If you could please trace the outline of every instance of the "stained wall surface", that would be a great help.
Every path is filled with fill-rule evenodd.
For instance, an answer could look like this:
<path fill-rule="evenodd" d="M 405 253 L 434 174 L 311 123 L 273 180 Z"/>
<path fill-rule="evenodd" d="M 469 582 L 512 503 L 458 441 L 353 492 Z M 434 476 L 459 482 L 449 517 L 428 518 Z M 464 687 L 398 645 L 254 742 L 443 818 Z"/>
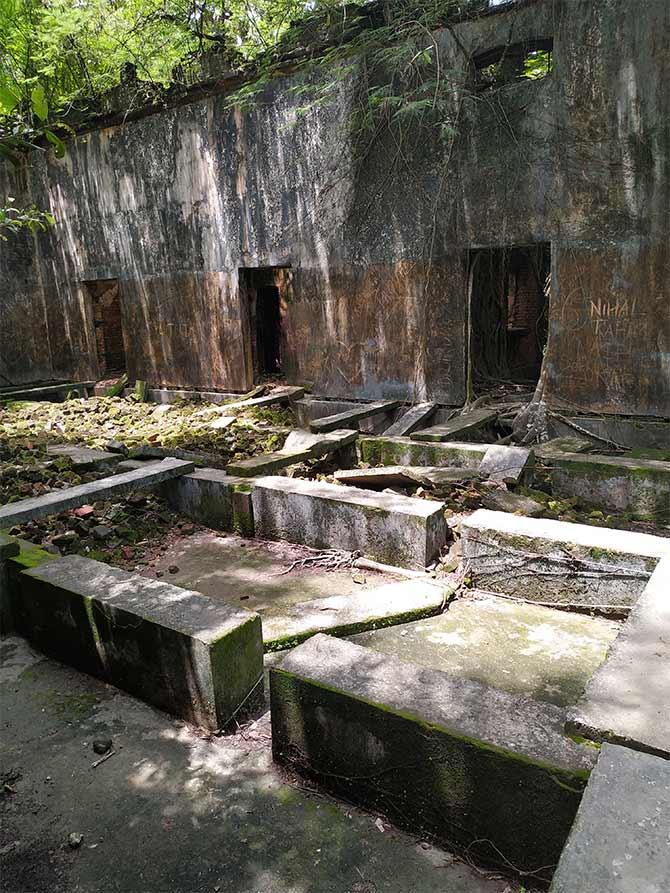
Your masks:
<path fill-rule="evenodd" d="M 552 271 L 547 393 L 551 405 L 591 411 L 670 417 L 670 254 L 668 234 L 670 215 L 670 4 L 663 0 L 632 4 L 626 0 L 534 0 L 435 33 L 443 70 L 459 87 L 453 94 L 454 134 L 406 129 L 401 145 L 389 135 L 364 145 L 354 126 L 364 84 L 362 67 L 334 80 L 332 99 L 306 110 L 290 76 L 274 80 L 251 108 L 233 108 L 223 92 L 77 137 L 61 161 L 45 154 L 18 177 L 3 170 L 1 187 L 51 209 L 58 220 L 53 231 L 0 245 L 0 374 L 15 384 L 49 378 L 96 378 L 98 370 L 88 281 L 119 279 L 129 375 L 156 385 L 244 391 L 252 382 L 246 307 L 237 282 L 240 267 L 291 266 L 292 284 L 282 335 L 283 368 L 290 382 L 311 384 L 315 393 L 334 396 L 428 398 L 455 405 L 465 400 L 467 367 L 468 251 L 474 247 L 551 243 Z M 553 38 L 553 72 L 547 79 L 516 81 L 498 91 L 473 91 L 472 57 L 495 46 Z"/>

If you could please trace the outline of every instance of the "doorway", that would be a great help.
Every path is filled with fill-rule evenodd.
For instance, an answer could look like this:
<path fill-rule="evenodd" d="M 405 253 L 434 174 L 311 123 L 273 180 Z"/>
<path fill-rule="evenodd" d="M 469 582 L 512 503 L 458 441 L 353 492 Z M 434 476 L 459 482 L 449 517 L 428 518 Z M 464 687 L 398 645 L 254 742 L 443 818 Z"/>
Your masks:
<path fill-rule="evenodd" d="M 279 378 L 283 375 L 282 364 L 283 328 L 282 323 L 286 308 L 287 293 L 290 286 L 290 270 L 286 267 L 260 267 L 256 268 L 239 268 L 239 283 L 242 306 L 246 311 L 248 326 L 247 352 L 253 373 L 253 379 L 255 383 L 272 378 Z"/>
<path fill-rule="evenodd" d="M 91 299 L 94 329 L 100 376 L 123 372 L 126 367 L 126 359 L 123 332 L 119 282 L 115 279 L 88 281 L 86 287 Z"/>
<path fill-rule="evenodd" d="M 550 243 L 539 243 L 529 246 L 510 246 L 471 250 L 469 256 L 470 278 L 470 359 L 474 384 L 480 389 L 506 383 L 514 384 L 535 385 L 539 379 L 548 329 L 548 304 L 551 257 Z"/>

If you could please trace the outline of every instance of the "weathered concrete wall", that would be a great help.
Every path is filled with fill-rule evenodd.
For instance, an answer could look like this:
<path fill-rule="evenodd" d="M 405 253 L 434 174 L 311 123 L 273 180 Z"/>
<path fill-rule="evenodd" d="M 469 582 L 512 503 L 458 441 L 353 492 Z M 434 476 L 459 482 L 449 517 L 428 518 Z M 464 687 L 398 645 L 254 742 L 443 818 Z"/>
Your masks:
<path fill-rule="evenodd" d="M 0 249 L 0 274 L 11 286 L 1 299 L 0 371 L 15 382 L 61 376 L 94 377 L 98 370 L 85 280 L 120 278 L 129 373 L 155 385 L 243 390 L 251 384 L 248 321 L 238 287 L 238 268 L 290 264 L 294 276 L 284 319 L 283 364 L 290 382 L 312 382 L 315 392 L 334 396 L 427 398 L 455 404 L 464 400 L 466 375 L 467 253 L 471 247 L 551 242 L 553 287 L 548 357 L 550 403 L 584 410 L 670 417 L 670 353 L 667 221 L 670 217 L 670 93 L 670 6 L 663 0 L 650 0 L 642 7 L 627 0 L 538 0 L 436 33 L 445 72 L 467 72 L 471 55 L 509 43 L 554 38 L 554 72 L 542 81 L 518 81 L 499 91 L 454 95 L 458 134 L 453 140 L 409 129 L 401 152 L 393 139 L 379 139 L 363 157 L 353 146 L 349 124 L 357 102 L 358 74 L 339 80 L 333 102 L 300 112 L 305 99 L 290 91 L 290 78 L 274 80 L 259 103 L 249 110 L 231 109 L 222 94 L 79 137 L 61 162 L 46 158 L 31 168 L 28 193 L 58 216 L 56 230 Z"/>

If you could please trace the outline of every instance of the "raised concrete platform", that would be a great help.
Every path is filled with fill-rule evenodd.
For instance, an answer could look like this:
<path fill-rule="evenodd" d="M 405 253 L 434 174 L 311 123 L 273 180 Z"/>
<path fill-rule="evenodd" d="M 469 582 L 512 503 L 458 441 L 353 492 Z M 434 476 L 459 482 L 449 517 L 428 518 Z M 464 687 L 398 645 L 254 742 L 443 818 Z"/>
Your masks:
<path fill-rule="evenodd" d="M 467 848 L 469 857 L 547 876 L 565 843 L 596 755 L 595 748 L 573 743 L 562 732 L 562 709 L 411 664 L 338 639 L 319 634 L 289 653 L 280 665 L 269 670 L 274 758 L 352 801 L 380 810 L 415 833 L 425 831 Z"/>
<path fill-rule="evenodd" d="M 132 693 L 148 703 L 211 731 L 227 727 L 250 699 L 262 674 L 262 639 L 259 615 L 215 602 L 205 596 L 133 574 L 74 554 L 23 572 L 18 597 L 12 599 L 19 630 L 41 651 Z"/>
<path fill-rule="evenodd" d="M 251 499 L 251 489 L 254 479 L 232 476 L 219 469 L 204 468 L 170 481 L 161 487 L 161 494 L 176 510 L 198 522 L 215 530 L 233 532 L 252 537 L 254 532 L 253 509 Z"/>
<path fill-rule="evenodd" d="M 168 458 L 144 468 L 104 478 L 88 483 L 15 502 L 0 507 L 0 528 L 7 528 L 75 508 L 90 502 L 107 499 L 113 496 L 122 496 L 135 490 L 154 487 L 166 480 L 181 476 L 194 470 L 193 463 Z"/>
<path fill-rule="evenodd" d="M 498 415 L 494 410 L 486 409 L 478 409 L 471 412 L 461 414 L 446 422 L 411 433 L 411 439 L 419 441 L 438 442 L 458 440 L 460 436 L 467 440 L 468 436 L 482 433 L 484 429 L 494 424 Z"/>
<path fill-rule="evenodd" d="M 91 470 L 112 470 L 124 456 L 119 454 L 70 444 L 47 445 L 47 455 L 69 459 L 74 469 L 82 471 Z"/>
<path fill-rule="evenodd" d="M 311 431 L 317 433 L 323 433 L 342 428 L 349 428 L 361 421 L 377 415 L 385 414 L 395 409 L 400 405 L 399 401 L 384 401 L 376 403 L 360 404 L 357 408 L 311 420 L 309 426 Z"/>
<path fill-rule="evenodd" d="M 581 501 L 618 512 L 628 513 L 635 518 L 663 523 L 670 523 L 670 462 L 654 460 L 565 453 L 550 458 L 552 490 L 558 497 L 578 497 Z"/>
<path fill-rule="evenodd" d="M 590 606 L 626 612 L 641 594 L 660 558 L 670 554 L 670 539 L 627 531 L 535 518 L 530 518 L 482 509 L 463 521 L 461 529 L 463 556 L 478 587 L 535 601 Z"/>
<path fill-rule="evenodd" d="M 269 539 L 280 539 L 317 548 L 336 548 L 349 551 L 357 551 L 380 561 L 405 567 L 424 567 L 435 558 L 446 541 L 446 526 L 442 503 L 312 481 L 279 477 L 267 477 L 256 480 L 252 493 L 256 535 Z"/>
<path fill-rule="evenodd" d="M 590 681 L 580 703 L 568 713 L 567 729 L 571 733 L 598 741 L 609 741 L 670 758 L 670 556 L 660 562 L 613 645 L 607 659 Z"/>
<path fill-rule="evenodd" d="M 426 402 L 412 406 L 384 432 L 384 436 L 407 436 L 409 435 L 432 417 L 437 409 L 437 403 Z"/>
<path fill-rule="evenodd" d="M 305 601 L 286 606 L 280 614 L 263 618 L 263 635 L 265 651 L 277 651 L 292 647 L 319 632 L 326 632 L 335 636 L 345 636 L 358 633 L 362 630 L 379 629 L 422 619 L 441 612 L 455 590 L 455 586 L 441 586 L 434 583 L 415 580 L 390 583 L 360 592 L 355 585 L 349 593 Z"/>
<path fill-rule="evenodd" d="M 464 467 L 478 469 L 490 445 L 451 442 L 447 443 L 422 443 L 406 437 L 383 437 L 362 437 L 359 441 L 361 460 L 372 465 L 395 465 L 449 467 Z"/>
<path fill-rule="evenodd" d="M 604 743 L 596 766 L 591 775 L 574 824 L 553 879 L 549 893 L 667 893 L 670 887 L 670 763 L 657 757 Z"/>
<path fill-rule="evenodd" d="M 483 593 L 475 594 L 452 601 L 444 613 L 424 620 L 358 634 L 353 640 L 359 644 L 413 663 L 560 706 L 572 705 L 577 702 L 590 678 L 605 659 L 608 648 L 619 632 L 619 624 L 609 620 L 517 602 Z"/>

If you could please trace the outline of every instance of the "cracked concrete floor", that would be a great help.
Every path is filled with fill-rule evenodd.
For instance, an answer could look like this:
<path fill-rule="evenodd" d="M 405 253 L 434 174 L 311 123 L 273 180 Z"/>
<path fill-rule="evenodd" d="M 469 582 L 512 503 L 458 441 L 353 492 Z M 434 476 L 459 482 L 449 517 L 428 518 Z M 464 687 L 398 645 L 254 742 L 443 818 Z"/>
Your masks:
<path fill-rule="evenodd" d="M 1 726 L 0 871 L 4 893 L 271 893 L 513 893 L 515 886 L 470 868 L 443 851 L 403 833 L 377 818 L 289 783 L 271 762 L 268 714 L 234 737 L 202 738 L 193 729 L 100 682 L 33 652 L 21 638 L 6 638 L 0 644 L 0 722 Z M 93 739 L 111 736 L 115 754 L 94 769 Z M 83 834 L 81 846 L 72 850 L 67 840 L 71 833 Z"/>

